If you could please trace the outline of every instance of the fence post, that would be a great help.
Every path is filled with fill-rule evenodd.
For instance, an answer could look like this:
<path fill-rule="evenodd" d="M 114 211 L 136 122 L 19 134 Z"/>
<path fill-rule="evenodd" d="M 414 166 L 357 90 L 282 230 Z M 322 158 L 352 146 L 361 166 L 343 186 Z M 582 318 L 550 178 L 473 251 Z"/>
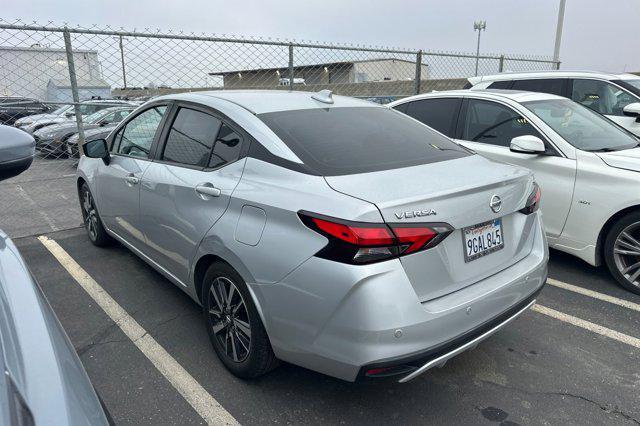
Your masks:
<path fill-rule="evenodd" d="M 127 89 L 126 71 L 125 66 L 124 50 L 123 43 L 123 36 L 119 34 L 119 45 L 121 56 L 121 63 L 122 69 L 123 81 L 124 89 Z"/>
<path fill-rule="evenodd" d="M 289 44 L 289 91 L 293 91 L 294 81 L 294 49 L 293 44 Z"/>
<path fill-rule="evenodd" d="M 555 66 L 556 64 L 556 70 L 559 70 L 560 68 L 561 61 L 557 60 L 559 61 L 556 61 Z"/>
<path fill-rule="evenodd" d="M 79 136 L 79 140 L 78 147 L 81 154 L 81 148 L 85 140 L 82 119 L 82 117 L 79 106 L 79 97 L 77 81 L 72 47 L 71 42 L 71 38 L 69 30 L 65 27 L 63 34 L 67 59 L 71 88 L 74 105 L 74 109 Z"/>
<path fill-rule="evenodd" d="M 505 56 L 503 55 L 501 55 L 499 59 L 499 73 L 502 73 L 504 70 L 504 64 Z"/>
<path fill-rule="evenodd" d="M 422 61 L 423 51 L 419 50 L 416 55 L 416 60 L 415 79 L 415 83 L 414 94 L 417 94 L 416 95 L 420 93 L 421 83 L 421 79 Z"/>

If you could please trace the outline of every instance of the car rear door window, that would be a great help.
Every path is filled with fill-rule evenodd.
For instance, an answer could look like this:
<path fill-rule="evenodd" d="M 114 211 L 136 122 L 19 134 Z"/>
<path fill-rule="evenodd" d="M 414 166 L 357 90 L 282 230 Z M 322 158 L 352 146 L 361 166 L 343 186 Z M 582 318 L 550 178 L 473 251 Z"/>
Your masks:
<path fill-rule="evenodd" d="M 555 79 L 533 79 L 515 80 L 511 88 L 513 90 L 518 90 L 553 94 L 561 96 L 564 96 L 564 87 L 567 79 Z"/>
<path fill-rule="evenodd" d="M 455 127 L 461 102 L 461 98 L 441 98 L 437 99 L 426 99 L 410 102 L 405 113 L 412 117 L 434 129 L 452 138 Z"/>
<path fill-rule="evenodd" d="M 492 83 L 487 87 L 490 89 L 510 89 L 512 84 L 513 84 L 513 81 L 509 80 L 505 81 L 497 81 Z"/>
<path fill-rule="evenodd" d="M 115 153 L 141 158 L 148 158 L 155 135 L 158 128 L 166 111 L 167 106 L 156 106 L 148 109 L 138 115 L 128 122 L 124 128 L 119 131 L 115 138 L 117 148 Z"/>
<path fill-rule="evenodd" d="M 221 167 L 224 165 L 235 161 L 240 158 L 242 146 L 242 136 L 229 126 L 223 123 L 217 136 L 212 154 L 209 161 L 209 168 L 216 168 Z"/>
<path fill-rule="evenodd" d="M 518 136 L 531 135 L 542 138 L 538 131 L 523 117 L 511 108 L 502 104 L 490 101 L 474 99 L 469 99 L 463 126 L 462 137 L 463 140 L 485 143 L 498 146 L 509 147 L 512 139 Z"/>
<path fill-rule="evenodd" d="M 174 120 L 168 135 L 161 160 L 187 165 L 201 167 L 206 167 L 217 135 L 221 125 L 221 121 L 217 118 L 209 114 L 199 111 L 187 108 L 180 108 Z"/>
<path fill-rule="evenodd" d="M 265 113 L 257 116 L 303 161 L 305 167 L 310 173 L 327 176 L 345 175 L 393 169 L 443 161 L 470 155 L 468 151 L 447 138 L 401 113 L 387 108 L 371 106 L 372 107 L 350 107 L 318 108 Z"/>
<path fill-rule="evenodd" d="M 628 92 L 615 85 L 605 81 L 588 79 L 574 79 L 572 87 L 571 99 L 601 114 L 619 116 L 624 116 L 623 108 L 630 103 L 638 102 L 638 100 Z"/>

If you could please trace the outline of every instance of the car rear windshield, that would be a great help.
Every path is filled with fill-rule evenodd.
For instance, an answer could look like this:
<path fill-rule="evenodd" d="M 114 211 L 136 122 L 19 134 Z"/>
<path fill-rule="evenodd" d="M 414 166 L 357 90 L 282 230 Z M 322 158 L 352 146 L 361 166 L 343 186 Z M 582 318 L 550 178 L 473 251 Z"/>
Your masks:
<path fill-rule="evenodd" d="M 310 109 L 265 113 L 258 116 L 305 164 L 315 174 L 329 176 L 364 173 L 412 166 L 448 160 L 471 155 L 468 151 L 426 126 L 396 111 L 379 107 L 334 107 L 322 109 Z"/>

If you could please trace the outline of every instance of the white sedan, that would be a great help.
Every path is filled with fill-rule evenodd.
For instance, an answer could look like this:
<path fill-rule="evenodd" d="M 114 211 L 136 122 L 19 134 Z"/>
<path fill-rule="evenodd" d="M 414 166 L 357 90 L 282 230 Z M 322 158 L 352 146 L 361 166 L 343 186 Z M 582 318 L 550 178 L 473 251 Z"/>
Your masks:
<path fill-rule="evenodd" d="M 532 170 L 542 190 L 541 208 L 546 232 L 551 247 L 574 255 L 595 266 L 606 263 L 611 273 L 622 286 L 640 295 L 640 141 L 637 137 L 593 111 L 568 99 L 549 94 L 500 90 L 472 91 L 463 90 L 431 93 L 402 99 L 388 105 L 432 127 L 478 153 L 498 161 L 524 166 Z"/>

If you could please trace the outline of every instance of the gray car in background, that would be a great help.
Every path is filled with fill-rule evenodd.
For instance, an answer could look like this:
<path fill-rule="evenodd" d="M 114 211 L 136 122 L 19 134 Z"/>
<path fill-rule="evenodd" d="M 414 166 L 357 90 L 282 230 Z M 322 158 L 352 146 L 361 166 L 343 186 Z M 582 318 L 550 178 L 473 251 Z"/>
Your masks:
<path fill-rule="evenodd" d="M 47 155 L 56 157 L 67 154 L 66 145 L 67 139 L 78 132 L 78 126 L 75 120 L 69 120 L 61 123 L 50 125 L 42 128 L 33 133 L 36 143 L 36 149 L 41 152 Z M 88 130 L 107 126 L 118 123 L 131 113 L 137 106 L 119 106 L 106 108 L 99 110 L 88 116 L 83 118 L 83 129 Z"/>
<path fill-rule="evenodd" d="M 211 342 L 222 363 L 235 375 L 249 379 L 270 371 L 280 359 L 348 381 L 393 376 L 402 383 L 478 344 L 529 308 L 546 281 L 548 252 L 539 212 L 540 192 L 529 170 L 490 161 L 473 153 L 412 118 L 384 106 L 323 92 L 218 91 L 162 96 L 144 105 L 117 127 L 107 139 L 85 143 L 78 168 L 78 193 L 90 241 L 102 247 L 114 238 L 133 251 L 202 305 Z"/>
<path fill-rule="evenodd" d="M 108 124 L 104 126 L 85 130 L 84 134 L 85 142 L 88 142 L 99 139 L 104 139 L 117 127 L 117 123 L 112 124 Z M 79 158 L 82 151 L 79 146 L 79 133 L 75 133 L 65 141 L 65 149 L 67 156 L 72 157 Z"/>
<path fill-rule="evenodd" d="M 39 287 L 12 241 L 0 229 L 0 425 L 102 425 L 108 423 L 108 419 L 74 349 Z M 16 175 L 28 168 L 35 154 L 33 138 L 20 130 L 0 125 L 0 180 Z"/>

